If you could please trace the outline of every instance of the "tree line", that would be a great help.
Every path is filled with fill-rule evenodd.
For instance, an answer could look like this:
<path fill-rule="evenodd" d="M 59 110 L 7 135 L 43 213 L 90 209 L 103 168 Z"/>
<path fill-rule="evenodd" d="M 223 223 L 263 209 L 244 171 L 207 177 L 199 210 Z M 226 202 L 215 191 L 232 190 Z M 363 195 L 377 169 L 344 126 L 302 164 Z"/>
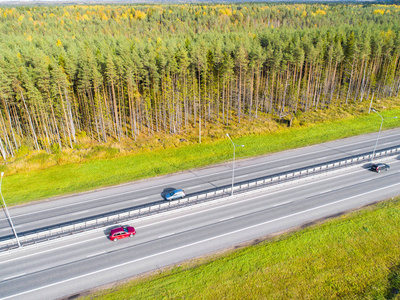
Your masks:
<path fill-rule="evenodd" d="M 50 152 L 68 147 L 73 148 L 78 134 L 84 134 L 100 142 L 130 138 L 135 140 L 142 135 L 150 136 L 158 132 L 170 134 L 183 134 L 189 130 L 205 128 L 210 124 L 227 125 L 257 118 L 270 114 L 281 117 L 312 109 L 318 109 L 398 95 L 400 88 L 400 6 L 392 5 L 250 4 L 220 5 L 126 5 L 64 6 L 0 8 L 0 28 L 3 36 L 0 42 L 0 151 L 4 160 L 15 155 L 22 145 Z"/>

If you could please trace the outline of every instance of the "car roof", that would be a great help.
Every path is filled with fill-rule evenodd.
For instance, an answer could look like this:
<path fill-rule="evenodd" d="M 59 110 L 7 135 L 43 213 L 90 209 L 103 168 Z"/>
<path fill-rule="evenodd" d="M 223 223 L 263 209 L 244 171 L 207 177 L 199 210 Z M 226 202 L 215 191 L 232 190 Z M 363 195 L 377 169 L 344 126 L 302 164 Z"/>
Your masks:
<path fill-rule="evenodd" d="M 121 227 L 118 227 L 111 230 L 110 233 L 112 235 L 115 233 L 122 231 L 124 231 L 124 229 L 121 225 Z"/>

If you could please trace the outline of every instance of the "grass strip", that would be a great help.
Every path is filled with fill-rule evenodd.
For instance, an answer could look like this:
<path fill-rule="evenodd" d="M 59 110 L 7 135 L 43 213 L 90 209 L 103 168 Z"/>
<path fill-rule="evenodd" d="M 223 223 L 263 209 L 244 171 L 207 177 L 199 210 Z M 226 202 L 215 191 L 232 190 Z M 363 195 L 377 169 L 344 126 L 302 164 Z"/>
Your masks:
<path fill-rule="evenodd" d="M 226 161 L 232 159 L 232 145 L 228 139 L 211 142 L 207 142 L 200 144 L 193 144 L 177 148 L 165 149 L 121 157 L 115 159 L 93 160 L 81 163 L 74 163 L 66 165 L 54 166 L 47 169 L 15 174 L 8 176 L 3 179 L 2 191 L 9 206 L 51 197 L 90 190 L 101 187 L 114 185 L 132 181 L 176 172 L 193 168 L 197 168 Z M 341 120 L 331 121 L 310 125 L 306 127 L 300 127 L 283 129 L 276 132 L 254 135 L 250 135 L 237 138 L 232 134 L 235 143 L 246 145 L 236 149 L 236 157 L 241 158 L 261 155 L 305 146 L 370 132 L 377 131 L 380 125 L 380 119 L 374 114 L 369 114 L 356 117 L 351 117 Z M 400 116 L 400 109 L 385 110 L 385 120 L 383 128 L 391 128 L 399 125 L 399 121 L 389 117 L 394 116 Z"/>
<path fill-rule="evenodd" d="M 298 299 L 399 299 L 400 281 L 400 198 L 396 198 L 321 223 L 296 232 L 289 233 L 260 243 L 256 245 L 233 251 L 211 258 L 202 259 L 163 271 L 145 278 L 140 278 L 118 286 L 89 295 L 83 299 Z"/>

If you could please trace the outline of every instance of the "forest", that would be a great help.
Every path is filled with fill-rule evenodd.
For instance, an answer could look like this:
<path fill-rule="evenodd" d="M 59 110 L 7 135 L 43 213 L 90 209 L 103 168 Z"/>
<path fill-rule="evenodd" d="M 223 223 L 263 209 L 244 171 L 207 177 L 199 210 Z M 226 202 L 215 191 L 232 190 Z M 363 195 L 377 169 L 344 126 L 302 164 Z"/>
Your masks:
<path fill-rule="evenodd" d="M 211 124 L 221 126 L 255 120 L 271 114 L 277 118 L 294 117 L 299 113 L 388 97 L 398 96 L 400 89 L 400 5 L 286 4 L 244 4 L 108 5 L 92 5 L 0 7 L 0 151 L 4 161 L 15 156 L 22 145 L 34 150 L 44 150 L 50 153 L 74 147 L 77 137 L 83 135 L 100 143 L 150 136 L 159 133 L 174 135 L 205 128 Z"/>

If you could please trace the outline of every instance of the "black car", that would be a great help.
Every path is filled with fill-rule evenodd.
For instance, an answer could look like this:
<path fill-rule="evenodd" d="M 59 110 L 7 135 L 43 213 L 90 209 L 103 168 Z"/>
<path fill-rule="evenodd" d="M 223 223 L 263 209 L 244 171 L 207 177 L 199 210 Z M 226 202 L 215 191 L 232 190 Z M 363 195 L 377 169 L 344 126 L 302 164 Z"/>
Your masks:
<path fill-rule="evenodd" d="M 376 163 L 378 164 L 374 164 L 371 166 L 371 170 L 374 171 L 376 171 L 378 173 L 381 171 L 388 171 L 390 168 L 390 166 L 386 164 L 382 163 Z"/>

